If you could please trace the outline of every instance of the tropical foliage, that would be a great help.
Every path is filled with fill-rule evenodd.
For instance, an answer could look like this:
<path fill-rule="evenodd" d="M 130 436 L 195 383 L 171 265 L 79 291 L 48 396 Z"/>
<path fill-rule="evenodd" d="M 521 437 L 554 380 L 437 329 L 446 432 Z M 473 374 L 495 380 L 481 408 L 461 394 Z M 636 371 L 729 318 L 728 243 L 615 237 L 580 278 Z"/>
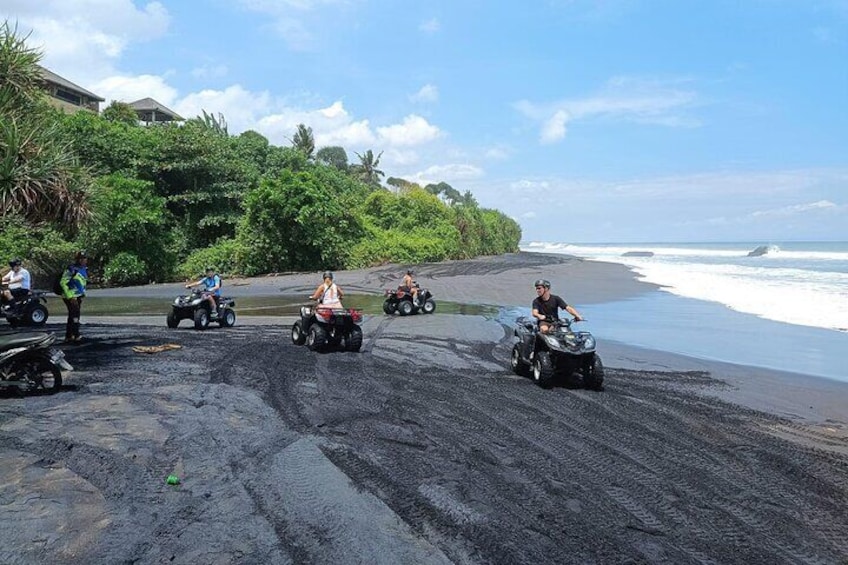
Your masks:
<path fill-rule="evenodd" d="M 110 284 L 131 284 L 196 277 L 209 265 L 226 274 L 254 274 L 298 270 L 339 269 L 393 262 L 415 263 L 516 251 L 521 234 L 518 224 L 498 211 L 480 208 L 470 191 L 460 192 L 444 182 L 424 186 L 391 176 L 383 187 L 384 171 L 380 169 L 381 152 L 366 150 L 351 164 L 346 149 L 336 146 L 316 148 L 312 128 L 299 123 L 288 146 L 275 146 L 257 131 L 229 134 L 224 116 L 208 112 L 179 124 L 139 125 L 130 106 L 114 101 L 100 115 L 84 110 L 68 116 L 50 108 L 42 91 L 38 53 L 27 48 L 25 40 L 6 24 L 0 30 L 0 209 L 4 227 L 0 235 L 0 258 L 19 255 L 47 270 L 71 256 L 74 249 L 88 249 L 93 279 Z"/>

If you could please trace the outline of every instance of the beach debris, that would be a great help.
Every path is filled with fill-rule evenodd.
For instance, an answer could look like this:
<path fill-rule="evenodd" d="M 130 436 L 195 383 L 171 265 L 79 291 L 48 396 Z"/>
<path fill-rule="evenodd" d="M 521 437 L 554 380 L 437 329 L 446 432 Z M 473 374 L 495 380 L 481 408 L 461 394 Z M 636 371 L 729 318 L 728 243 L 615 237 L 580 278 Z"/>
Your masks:
<path fill-rule="evenodd" d="M 170 343 L 156 346 L 135 346 L 131 349 L 135 352 L 140 353 L 149 353 L 147 354 L 157 353 L 165 351 L 177 349 L 181 349 L 183 347 L 181 345 Z"/>
<path fill-rule="evenodd" d="M 179 485 L 181 481 L 180 482 L 180 478 L 176 475 L 171 474 L 173 475 L 169 475 L 166 479 L 166 483 L 169 485 Z"/>

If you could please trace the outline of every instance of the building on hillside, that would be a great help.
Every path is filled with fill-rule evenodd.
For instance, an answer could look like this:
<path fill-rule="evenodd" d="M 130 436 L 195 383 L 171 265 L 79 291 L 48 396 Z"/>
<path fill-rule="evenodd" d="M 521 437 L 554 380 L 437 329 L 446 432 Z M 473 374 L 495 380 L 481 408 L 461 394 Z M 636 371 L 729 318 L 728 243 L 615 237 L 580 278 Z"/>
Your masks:
<path fill-rule="evenodd" d="M 99 114 L 99 104 L 106 100 L 43 67 L 39 67 L 51 104 L 68 113 L 73 113 L 82 110 L 88 110 Z"/>
<path fill-rule="evenodd" d="M 175 112 L 150 97 L 138 100 L 129 104 L 137 113 L 139 121 L 146 124 L 161 123 L 165 123 L 175 121 L 183 121 L 184 119 Z"/>

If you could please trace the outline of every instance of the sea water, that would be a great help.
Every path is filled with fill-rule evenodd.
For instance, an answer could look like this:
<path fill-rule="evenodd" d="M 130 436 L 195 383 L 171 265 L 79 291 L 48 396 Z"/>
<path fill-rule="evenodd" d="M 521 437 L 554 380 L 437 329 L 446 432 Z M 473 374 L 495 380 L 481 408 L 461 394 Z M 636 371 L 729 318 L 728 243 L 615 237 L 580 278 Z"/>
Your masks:
<path fill-rule="evenodd" d="M 522 245 L 522 250 L 566 254 L 589 259 L 623 264 L 631 268 L 641 280 L 659 285 L 661 289 L 634 299 L 579 308 L 584 315 L 592 317 L 592 329 L 600 337 L 647 347 L 705 358 L 848 380 L 848 273 L 848 242 L 775 243 L 771 242 L 709 243 L 578 244 L 534 242 Z M 577 305 L 580 297 L 570 297 Z"/>

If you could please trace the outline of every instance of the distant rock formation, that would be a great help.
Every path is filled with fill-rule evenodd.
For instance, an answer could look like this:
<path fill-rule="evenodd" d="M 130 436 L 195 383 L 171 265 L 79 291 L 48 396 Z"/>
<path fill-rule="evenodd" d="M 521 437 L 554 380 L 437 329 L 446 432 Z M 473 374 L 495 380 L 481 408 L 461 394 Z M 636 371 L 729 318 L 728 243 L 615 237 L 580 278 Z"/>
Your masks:
<path fill-rule="evenodd" d="M 749 257 L 756 257 L 768 255 L 768 254 L 777 252 L 780 250 L 778 246 L 774 245 L 762 245 L 757 247 L 746 255 Z"/>
<path fill-rule="evenodd" d="M 654 257 L 654 252 L 648 251 L 628 251 L 624 253 L 623 252 L 622 257 Z"/>

